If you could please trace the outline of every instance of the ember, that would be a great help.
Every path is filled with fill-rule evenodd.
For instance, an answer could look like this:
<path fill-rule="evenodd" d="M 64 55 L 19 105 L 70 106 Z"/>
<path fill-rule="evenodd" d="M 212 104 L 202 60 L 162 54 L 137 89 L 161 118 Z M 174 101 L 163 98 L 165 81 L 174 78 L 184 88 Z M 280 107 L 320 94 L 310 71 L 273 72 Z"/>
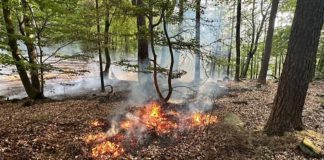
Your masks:
<path fill-rule="evenodd" d="M 130 145 L 135 147 L 145 134 L 149 134 L 153 133 L 153 135 L 161 136 L 165 134 L 195 127 L 205 126 L 217 122 L 217 117 L 208 114 L 198 113 L 182 113 L 172 110 L 166 111 L 162 110 L 161 106 L 157 102 L 153 102 L 145 106 L 136 110 L 132 113 L 127 113 L 124 118 L 119 121 L 120 122 L 113 121 L 110 129 L 106 132 L 90 135 L 84 138 L 84 141 L 92 146 L 92 157 L 95 158 L 115 158 L 120 156 L 128 150 L 124 147 Z M 99 121 L 94 121 L 90 124 L 93 126 L 100 126 L 104 123 Z"/>

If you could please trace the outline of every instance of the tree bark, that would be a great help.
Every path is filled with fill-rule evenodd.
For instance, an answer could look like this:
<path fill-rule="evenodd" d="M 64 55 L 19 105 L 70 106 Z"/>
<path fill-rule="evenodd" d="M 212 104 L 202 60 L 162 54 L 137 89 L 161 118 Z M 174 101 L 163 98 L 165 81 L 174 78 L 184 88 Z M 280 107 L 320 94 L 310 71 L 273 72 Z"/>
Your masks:
<path fill-rule="evenodd" d="M 200 73 L 201 65 L 200 61 L 201 57 L 200 48 L 200 29 L 201 11 L 201 5 L 200 7 L 201 0 L 196 0 L 196 19 L 195 17 L 196 22 L 195 26 L 196 30 L 195 41 L 196 39 L 196 44 L 194 52 L 195 52 L 195 66 L 194 81 L 195 83 L 199 83 L 200 81 Z"/>
<path fill-rule="evenodd" d="M 109 37 L 110 21 L 110 15 L 108 3 L 108 0 L 106 0 L 104 1 L 105 5 L 106 12 L 105 17 L 105 22 L 104 37 L 105 35 L 104 39 L 104 43 L 105 49 L 104 47 L 105 53 L 106 63 L 104 73 L 109 80 L 109 72 L 111 63 L 111 59 L 109 51 Z"/>
<path fill-rule="evenodd" d="M 319 60 L 317 68 L 317 73 L 318 71 L 319 78 L 324 78 L 324 47 L 319 48 L 322 50 L 319 51 L 320 55 Z M 324 40 L 322 44 L 323 46 L 324 42 Z"/>
<path fill-rule="evenodd" d="M 42 97 L 42 93 L 40 91 L 33 87 L 32 83 L 31 83 L 23 64 L 21 63 L 24 63 L 20 56 L 19 50 L 18 48 L 17 39 L 15 33 L 14 26 L 11 17 L 11 12 L 8 6 L 8 0 L 2 0 L 2 4 L 3 16 L 7 32 L 8 42 L 9 47 L 10 47 L 13 59 L 15 60 L 15 64 L 19 75 L 25 90 L 28 96 L 29 97 L 33 99 L 41 98 Z"/>
<path fill-rule="evenodd" d="M 234 1 L 233 10 L 232 20 L 231 29 L 230 44 L 228 57 L 227 64 L 228 62 L 227 67 L 226 73 L 228 78 L 230 76 L 230 72 L 231 60 L 233 44 L 231 43 L 233 43 L 234 27 L 235 20 L 234 18 L 236 6 L 236 1 Z"/>
<path fill-rule="evenodd" d="M 141 73 L 145 72 L 146 70 L 149 66 L 149 62 L 148 45 L 148 40 L 146 35 L 147 33 L 147 29 L 146 25 L 145 14 L 143 13 L 139 13 L 137 16 L 137 20 L 138 38 L 138 64 L 139 68 L 138 73 L 139 71 L 138 78 L 141 83 L 143 76 Z M 137 0 L 137 2 L 135 5 L 140 8 L 141 7 L 144 5 L 143 0 Z"/>
<path fill-rule="evenodd" d="M 162 13 L 163 19 L 163 26 L 165 37 L 166 35 L 167 42 L 169 49 L 170 56 L 171 60 L 170 65 L 168 76 L 168 93 L 166 97 L 164 98 L 164 102 L 167 102 L 171 97 L 173 91 L 172 84 L 172 74 L 174 62 L 174 56 L 173 52 L 172 45 L 170 38 L 168 34 L 167 26 L 167 22 L 165 13 L 164 12 Z"/>
<path fill-rule="evenodd" d="M 278 57 L 276 54 L 275 59 L 274 75 L 275 77 L 279 77 L 277 75 L 278 71 L 277 73 L 278 65 Z"/>
<path fill-rule="evenodd" d="M 236 60 L 235 77 L 235 81 L 240 81 L 239 77 L 240 75 L 240 48 L 241 44 L 240 35 L 241 16 L 241 0 L 238 0 L 237 5 L 237 12 L 236 29 Z"/>
<path fill-rule="evenodd" d="M 23 22 L 24 27 L 20 29 L 23 35 L 25 35 L 25 37 L 24 42 L 27 48 L 27 50 L 30 66 L 30 74 L 32 86 L 37 90 L 41 91 L 41 87 L 39 78 L 39 74 L 37 60 L 37 56 L 35 48 L 35 46 L 33 43 L 32 34 L 31 32 L 32 28 L 30 20 L 30 18 L 27 13 L 28 7 L 26 0 L 21 0 L 23 8 L 24 15 L 23 16 Z"/>
<path fill-rule="evenodd" d="M 272 0 L 272 3 L 268 27 L 268 30 L 266 38 L 265 47 L 265 51 L 262 58 L 260 74 L 259 75 L 258 82 L 262 84 L 266 84 L 266 80 L 269 63 L 270 58 L 271 54 L 273 37 L 274 32 L 275 22 L 277 12 L 279 4 L 279 0 Z"/>
<path fill-rule="evenodd" d="M 183 29 L 182 25 L 183 27 L 184 12 L 184 8 L 185 0 L 179 0 L 179 5 L 178 3 L 179 11 L 179 20 L 178 29 L 180 40 L 184 40 L 183 39 L 182 35 Z M 180 49 L 176 49 L 178 50 L 175 50 L 174 59 L 174 64 L 173 71 L 178 71 L 180 70 L 179 66 L 180 60 Z"/>
<path fill-rule="evenodd" d="M 282 74 L 280 78 L 279 84 L 272 111 L 265 127 L 265 132 L 270 135 L 283 135 L 283 132 L 303 129 L 302 116 L 303 107 L 304 105 L 309 83 L 309 77 L 311 76 L 311 72 L 314 66 L 313 64 L 319 44 L 320 32 L 323 25 L 324 7 L 324 0 L 298 0 L 289 41 L 287 53 Z"/>
<path fill-rule="evenodd" d="M 105 92 L 104 82 L 103 67 L 102 61 L 101 46 L 100 30 L 100 26 L 99 11 L 99 5 L 98 0 L 96 0 L 96 9 L 97 15 L 96 13 L 97 27 L 97 37 L 98 35 L 97 39 L 99 56 L 100 73 L 101 87 L 101 92 Z"/>

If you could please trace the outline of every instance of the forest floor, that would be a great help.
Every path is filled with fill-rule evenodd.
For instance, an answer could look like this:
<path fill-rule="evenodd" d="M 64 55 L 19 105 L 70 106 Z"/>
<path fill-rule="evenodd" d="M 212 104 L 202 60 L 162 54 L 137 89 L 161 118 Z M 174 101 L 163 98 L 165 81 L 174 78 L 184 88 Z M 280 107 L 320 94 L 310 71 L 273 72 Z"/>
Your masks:
<path fill-rule="evenodd" d="M 276 91 L 277 83 L 271 82 L 266 86 L 259 87 L 256 82 L 246 81 L 239 83 L 227 83 L 229 90 L 228 94 L 216 100 L 217 106 L 213 112 L 219 119 L 219 123 L 213 124 L 207 128 L 194 129 L 181 134 L 181 140 L 167 144 L 161 144 L 157 141 L 138 149 L 132 153 L 126 153 L 117 159 L 300 159 L 311 158 L 299 149 L 298 145 L 304 137 L 311 139 L 318 147 L 324 149 L 324 81 L 316 81 L 311 84 L 307 96 L 303 118 L 307 130 L 288 134 L 282 137 L 268 137 L 262 133 L 262 129 L 270 113 L 272 104 Z M 125 108 L 125 98 L 127 98 L 127 92 L 118 92 L 104 103 L 99 95 L 94 96 L 82 97 L 58 101 L 56 100 L 43 100 L 34 102 L 30 107 L 28 100 L 12 101 L 0 101 L 0 159 L 90 159 L 91 148 L 83 141 L 83 137 L 96 131 L 96 129 L 89 126 L 91 120 L 111 117 L 118 113 Z M 239 117 L 243 123 L 243 127 L 222 123 L 222 122 L 230 112 Z"/>

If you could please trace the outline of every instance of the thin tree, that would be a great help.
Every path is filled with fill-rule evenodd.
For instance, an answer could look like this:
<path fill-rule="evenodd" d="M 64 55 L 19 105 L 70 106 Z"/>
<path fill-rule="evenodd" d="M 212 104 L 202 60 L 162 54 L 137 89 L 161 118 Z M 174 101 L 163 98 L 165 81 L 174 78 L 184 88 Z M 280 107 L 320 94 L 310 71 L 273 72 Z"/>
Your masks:
<path fill-rule="evenodd" d="M 196 20 L 195 26 L 196 30 L 195 37 L 196 44 L 195 45 L 195 51 L 194 49 L 195 55 L 195 66 L 194 81 L 195 83 L 199 83 L 200 79 L 200 69 L 201 65 L 200 61 L 201 57 L 200 48 L 200 29 L 201 11 L 201 5 L 200 7 L 201 0 L 196 0 L 196 13 L 195 22 Z"/>
<path fill-rule="evenodd" d="M 31 22 L 31 18 L 29 14 L 28 13 L 28 4 L 26 0 L 21 0 L 23 15 L 22 19 L 21 21 L 18 17 L 19 29 L 19 30 L 22 36 L 24 36 L 23 40 L 27 48 L 27 52 L 29 60 L 30 66 L 30 76 L 31 82 L 33 87 L 41 92 L 41 87 L 39 78 L 39 74 L 37 61 L 37 57 L 36 48 L 34 44 L 33 35 L 33 27 Z"/>
<path fill-rule="evenodd" d="M 138 78 L 141 83 L 142 79 L 141 81 L 143 75 L 141 73 L 145 72 L 147 69 L 149 65 L 148 43 L 147 34 L 147 28 L 146 24 L 145 15 L 144 11 L 140 10 L 137 14 L 137 20 L 138 38 L 138 74 Z M 132 0 L 133 5 L 136 5 L 139 9 L 143 9 L 144 8 L 144 4 L 143 0 Z"/>
<path fill-rule="evenodd" d="M 109 79 L 109 72 L 111 63 L 111 59 L 109 49 L 109 32 L 110 26 L 113 18 L 114 17 L 110 15 L 108 0 L 104 0 L 105 10 L 105 20 L 104 37 L 104 47 L 106 62 L 104 73 Z"/>
<path fill-rule="evenodd" d="M 269 63 L 270 58 L 271 54 L 273 37 L 275 24 L 276 16 L 279 4 L 279 0 L 272 0 L 272 3 L 270 15 L 267 34 L 265 44 L 265 50 L 262 58 L 261 67 L 260 73 L 258 78 L 258 82 L 262 84 L 266 84 L 266 80 Z"/>
<path fill-rule="evenodd" d="M 233 14 L 232 19 L 231 30 L 230 45 L 227 63 L 228 63 L 227 65 L 227 69 L 226 74 L 227 72 L 227 77 L 229 77 L 230 73 L 231 60 L 232 52 L 232 47 L 233 49 L 232 43 L 233 43 L 234 27 L 235 20 L 234 18 L 236 6 L 236 1 L 234 1 Z"/>
<path fill-rule="evenodd" d="M 284 131 L 303 130 L 302 114 L 309 83 L 309 78 L 314 67 L 313 63 L 316 58 L 316 53 L 318 48 L 321 29 L 323 25 L 324 9 L 324 0 L 298 0 L 289 41 L 288 48 L 283 70 L 281 75 L 277 92 L 271 114 L 265 127 L 265 132 L 270 135 L 283 135 Z"/>
<path fill-rule="evenodd" d="M 235 76 L 235 81 L 241 81 L 239 80 L 240 72 L 240 50 L 241 42 L 240 38 L 241 22 L 241 0 L 238 0 L 237 5 L 237 12 L 236 29 L 236 59 Z"/>
<path fill-rule="evenodd" d="M 153 5 L 152 0 L 149 3 L 150 14 L 148 15 L 149 23 L 149 29 L 151 45 L 151 48 L 153 56 L 153 75 L 154 85 L 158 96 L 160 100 L 161 101 L 165 103 L 170 99 L 173 91 L 172 84 L 172 74 L 174 63 L 174 55 L 172 47 L 172 44 L 168 33 L 167 26 L 167 13 L 169 6 L 169 0 L 162 4 L 161 9 L 161 14 L 159 19 L 157 23 L 153 23 L 154 14 L 153 16 Z M 168 92 L 166 96 L 164 97 L 159 86 L 158 82 L 157 73 L 158 75 L 157 68 L 157 55 L 155 49 L 155 47 L 154 28 L 158 26 L 162 21 L 163 25 L 163 29 L 164 33 L 169 49 L 171 60 L 168 75 Z"/>
<path fill-rule="evenodd" d="M 104 80 L 103 69 L 102 59 L 101 46 L 100 30 L 100 26 L 99 11 L 99 5 L 98 0 L 96 0 L 96 13 L 97 29 L 97 42 L 99 55 L 100 71 L 101 88 L 101 91 L 104 92 L 105 92 Z"/>

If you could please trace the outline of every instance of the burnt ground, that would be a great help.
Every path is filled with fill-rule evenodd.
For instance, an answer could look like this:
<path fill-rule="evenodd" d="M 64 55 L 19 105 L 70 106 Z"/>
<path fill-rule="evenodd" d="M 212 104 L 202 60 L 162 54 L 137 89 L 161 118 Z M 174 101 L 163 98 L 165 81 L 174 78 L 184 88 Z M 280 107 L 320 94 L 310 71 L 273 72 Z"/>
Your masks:
<path fill-rule="evenodd" d="M 324 146 L 324 81 L 319 81 L 313 82 L 310 86 L 306 101 L 303 120 L 306 126 L 307 131 L 291 133 L 281 137 L 267 137 L 262 133 L 262 129 L 270 113 L 273 100 L 276 91 L 277 83 L 269 82 L 268 86 L 258 87 L 256 82 L 249 82 L 245 81 L 240 83 L 228 83 L 229 93 L 225 96 L 216 100 L 217 106 L 212 113 L 218 116 L 220 122 L 207 127 L 200 128 L 183 133 L 179 133 L 177 140 L 170 142 L 163 140 L 154 140 L 149 144 L 144 147 L 119 157 L 119 159 L 300 159 L 311 158 L 297 148 L 302 138 L 307 137 L 311 139 L 315 144 L 323 150 Z M 105 118 L 113 116 L 121 112 L 126 106 L 125 100 L 128 93 L 118 92 L 108 100 L 106 100 L 99 96 L 88 96 L 59 101 L 51 100 L 45 100 L 37 101 L 32 103 L 28 100 L 12 101 L 0 101 L 0 159 L 91 159 L 90 154 L 91 150 L 89 146 L 83 142 L 82 138 L 86 135 L 96 132 L 99 129 L 91 128 L 89 124 L 92 120 Z M 243 122 L 245 126 L 239 127 L 222 123 L 225 115 L 229 113 L 235 113 Z"/>

